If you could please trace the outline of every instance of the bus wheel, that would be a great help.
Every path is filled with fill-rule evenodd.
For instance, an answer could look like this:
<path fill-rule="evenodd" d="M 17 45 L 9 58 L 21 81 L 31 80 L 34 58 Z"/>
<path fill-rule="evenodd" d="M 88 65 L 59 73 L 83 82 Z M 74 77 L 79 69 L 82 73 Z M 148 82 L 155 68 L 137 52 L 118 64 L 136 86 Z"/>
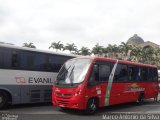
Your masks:
<path fill-rule="evenodd" d="M 140 105 L 144 103 L 144 94 L 140 94 L 140 95 L 138 99 L 138 104 Z"/>
<path fill-rule="evenodd" d="M 0 109 L 1 109 L 7 106 L 8 102 L 8 95 L 4 92 L 0 92 Z"/>
<path fill-rule="evenodd" d="M 85 111 L 86 114 L 95 114 L 98 107 L 98 104 L 95 99 L 90 99 L 87 104 L 87 107 Z"/>

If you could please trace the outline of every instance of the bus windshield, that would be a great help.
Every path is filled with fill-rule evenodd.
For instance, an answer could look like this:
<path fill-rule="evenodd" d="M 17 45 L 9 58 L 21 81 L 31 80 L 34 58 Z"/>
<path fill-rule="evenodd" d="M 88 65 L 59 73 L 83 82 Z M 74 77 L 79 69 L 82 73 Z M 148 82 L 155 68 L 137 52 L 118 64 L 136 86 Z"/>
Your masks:
<path fill-rule="evenodd" d="M 85 77 L 89 67 L 92 61 L 89 59 L 73 59 L 68 61 L 67 61 L 62 67 L 57 76 L 56 83 L 58 85 L 70 84 L 72 85 L 74 84 L 83 82 L 83 81 Z"/>

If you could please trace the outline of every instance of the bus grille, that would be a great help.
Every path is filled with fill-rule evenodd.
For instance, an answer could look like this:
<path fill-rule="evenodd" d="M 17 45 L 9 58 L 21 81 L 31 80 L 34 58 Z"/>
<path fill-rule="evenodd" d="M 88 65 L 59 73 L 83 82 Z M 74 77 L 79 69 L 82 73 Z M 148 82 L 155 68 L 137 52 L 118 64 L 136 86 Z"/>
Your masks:
<path fill-rule="evenodd" d="M 69 96 L 69 98 L 73 95 L 69 94 L 66 94 L 56 93 L 57 98 L 58 97 L 62 97 L 65 98 L 63 97 L 68 98 Z"/>
<path fill-rule="evenodd" d="M 40 102 L 40 90 L 31 90 L 30 93 L 30 101 L 33 102 Z"/>
<path fill-rule="evenodd" d="M 72 94 L 66 94 L 56 93 L 56 99 L 59 105 L 67 105 L 68 104 L 70 99 L 72 96 Z"/>
<path fill-rule="evenodd" d="M 61 105 L 66 105 L 70 102 L 67 100 L 63 100 L 57 99 L 58 104 Z"/>

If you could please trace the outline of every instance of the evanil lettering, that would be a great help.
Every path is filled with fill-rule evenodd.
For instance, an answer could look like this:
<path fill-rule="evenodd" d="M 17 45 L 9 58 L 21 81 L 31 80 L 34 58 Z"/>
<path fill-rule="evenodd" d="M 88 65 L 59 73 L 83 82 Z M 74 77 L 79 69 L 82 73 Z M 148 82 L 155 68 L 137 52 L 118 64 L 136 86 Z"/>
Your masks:
<path fill-rule="evenodd" d="M 50 78 L 39 78 L 29 77 L 28 82 L 29 83 L 53 83 L 53 80 Z"/>

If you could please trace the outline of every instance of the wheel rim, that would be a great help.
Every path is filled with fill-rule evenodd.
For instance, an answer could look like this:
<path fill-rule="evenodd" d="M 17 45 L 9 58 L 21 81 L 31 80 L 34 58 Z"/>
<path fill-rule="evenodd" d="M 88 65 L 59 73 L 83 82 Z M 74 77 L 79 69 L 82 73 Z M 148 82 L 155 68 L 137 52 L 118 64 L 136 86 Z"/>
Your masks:
<path fill-rule="evenodd" d="M 90 111 L 93 112 L 96 110 L 96 105 L 94 101 L 93 99 L 89 107 Z"/>

